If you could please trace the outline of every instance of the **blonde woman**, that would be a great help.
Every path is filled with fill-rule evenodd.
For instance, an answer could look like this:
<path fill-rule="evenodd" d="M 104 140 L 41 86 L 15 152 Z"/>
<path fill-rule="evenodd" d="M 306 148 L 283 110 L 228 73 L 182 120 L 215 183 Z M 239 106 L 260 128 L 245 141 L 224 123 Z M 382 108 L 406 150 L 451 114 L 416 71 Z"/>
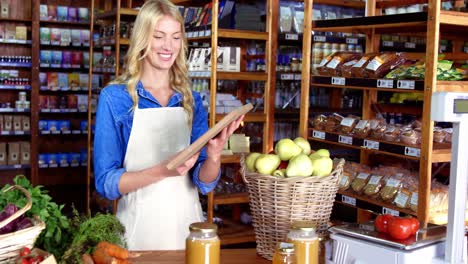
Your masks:
<path fill-rule="evenodd" d="M 135 22 L 128 51 L 125 73 L 102 90 L 98 104 L 94 150 L 94 165 L 96 190 L 103 196 L 112 200 L 121 198 L 118 203 L 117 216 L 126 228 L 126 238 L 130 250 L 165 250 L 184 249 L 189 225 L 193 222 L 203 221 L 197 188 L 203 195 L 212 190 L 218 182 L 220 171 L 220 158 L 223 147 L 229 136 L 239 127 L 242 117 L 234 122 L 208 143 L 202 151 L 174 170 L 168 170 L 165 166 L 175 154 L 183 149 L 207 131 L 207 115 L 203 107 L 200 95 L 191 91 L 187 72 L 186 59 L 187 47 L 182 18 L 177 8 L 168 0 L 148 0 L 141 8 Z"/>

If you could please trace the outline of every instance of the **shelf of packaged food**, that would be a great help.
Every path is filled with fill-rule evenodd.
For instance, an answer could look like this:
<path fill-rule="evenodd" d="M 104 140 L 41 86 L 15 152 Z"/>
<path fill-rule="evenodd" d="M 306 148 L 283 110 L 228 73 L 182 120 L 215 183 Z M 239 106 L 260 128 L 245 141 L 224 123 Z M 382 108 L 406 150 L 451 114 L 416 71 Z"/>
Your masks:
<path fill-rule="evenodd" d="M 10 22 L 25 23 L 30 23 L 33 21 L 30 19 L 14 18 L 0 18 L 0 23 Z"/>
<path fill-rule="evenodd" d="M 221 163 L 224 164 L 231 164 L 240 163 L 241 155 L 242 154 L 235 153 L 237 154 L 227 155 L 222 155 L 221 158 Z"/>
<path fill-rule="evenodd" d="M 72 167 L 60 168 L 42 169 L 41 174 L 44 177 L 40 177 L 38 185 L 48 186 L 61 185 L 82 185 L 86 184 L 87 179 L 82 175 L 86 175 L 86 166 L 82 167 Z"/>
<path fill-rule="evenodd" d="M 311 76 L 311 86 L 315 86 L 337 88 L 345 88 L 365 90 L 387 91 L 390 92 L 406 92 L 423 93 L 424 85 L 424 80 L 406 80 L 380 79 L 356 78 L 335 77 L 325 76 Z"/>
<path fill-rule="evenodd" d="M 352 108 L 346 109 L 340 108 L 320 107 L 312 105 L 313 106 L 310 106 L 309 116 L 313 116 L 319 114 L 333 113 L 348 114 L 353 114 L 360 115 L 362 111 L 362 109 L 358 108 Z M 300 109 L 287 108 L 287 109 L 276 108 L 275 111 L 275 121 L 295 121 L 299 119 Z"/>
<path fill-rule="evenodd" d="M 0 62 L 0 67 L 10 67 L 27 68 L 31 68 L 32 66 L 32 64 L 30 63 L 12 63 L 4 62 Z"/>
<path fill-rule="evenodd" d="M 75 28 L 77 27 L 82 28 L 86 27 L 89 28 L 90 24 L 90 22 L 80 22 L 62 21 L 58 21 L 44 20 L 40 20 L 40 24 L 43 25 L 48 25 L 61 26 L 71 28 Z"/>
<path fill-rule="evenodd" d="M 380 9 L 383 9 L 391 7 L 400 7 L 404 6 L 405 7 L 410 5 L 419 4 L 426 4 L 429 2 L 426 0 L 388 0 L 384 1 L 376 1 L 376 7 Z M 442 2 L 446 2 L 450 0 L 442 0 Z"/>
<path fill-rule="evenodd" d="M 215 194 L 214 197 L 214 205 L 220 205 L 237 204 L 248 203 L 249 201 L 249 195 L 246 191 L 241 193 L 221 194 Z"/>
<path fill-rule="evenodd" d="M 41 169 L 61 169 L 76 168 L 85 167 L 88 165 L 84 164 L 77 163 L 75 164 L 68 164 L 64 165 L 58 164 L 39 164 L 38 168 Z"/>
<path fill-rule="evenodd" d="M 27 136 L 31 135 L 31 132 L 29 131 L 0 131 L 0 135 L 3 136 Z"/>
<path fill-rule="evenodd" d="M 365 43 L 365 38 L 361 37 L 344 37 L 330 36 L 318 35 L 314 35 L 312 39 L 312 42 L 332 43 L 347 44 L 357 44 L 364 45 Z"/>
<path fill-rule="evenodd" d="M 229 38 L 240 39 L 261 40 L 268 40 L 268 33 L 266 32 L 260 32 L 244 30 L 226 29 L 218 29 L 218 38 Z"/>
<path fill-rule="evenodd" d="M 300 72 L 277 72 L 276 74 L 276 78 L 277 80 L 286 81 L 301 81 L 302 77 Z"/>
<path fill-rule="evenodd" d="M 246 114 L 243 120 L 243 121 L 248 122 L 265 122 L 266 120 L 266 114 L 265 114 L 262 112 L 251 112 L 247 114 Z M 218 122 L 227 115 L 225 114 L 216 114 L 216 122 Z"/>
<path fill-rule="evenodd" d="M 139 10 L 130 8 L 120 8 L 119 12 L 116 11 L 118 11 L 118 10 L 114 8 L 113 10 L 109 11 L 102 12 L 95 15 L 95 20 L 101 19 L 112 18 L 118 14 L 116 13 L 118 13 L 121 15 L 131 16 L 135 16 L 138 14 Z"/>
<path fill-rule="evenodd" d="M 29 85 L 0 85 L 0 90 L 31 90 L 31 86 Z"/>
<path fill-rule="evenodd" d="M 338 191 L 336 196 L 335 201 L 342 204 L 356 208 L 367 210 L 369 210 L 377 214 L 387 214 L 389 213 L 394 215 L 397 214 L 401 216 L 408 215 L 412 215 L 416 216 L 416 212 L 406 209 L 397 207 L 397 206 L 379 200 L 373 197 L 367 197 L 363 195 L 359 195 L 351 191 Z"/>
<path fill-rule="evenodd" d="M 468 81 L 437 81 L 435 90 L 441 92 L 468 92 Z"/>
<path fill-rule="evenodd" d="M 255 242 L 255 232 L 252 226 L 239 223 L 233 221 L 227 217 L 223 217 L 223 225 L 218 227 L 218 234 L 221 241 L 221 245 L 226 245 L 237 244 L 242 243 Z"/>
<path fill-rule="evenodd" d="M 232 80 L 251 81 L 267 81 L 268 74 L 263 72 L 228 72 L 218 71 L 217 74 L 217 79 L 220 80 Z"/>
<path fill-rule="evenodd" d="M 458 26 L 462 26 L 467 27 L 468 25 L 468 14 L 463 12 L 451 11 L 447 11 L 441 10 L 440 12 L 439 19 L 441 24 Z"/>
<path fill-rule="evenodd" d="M 29 169 L 32 167 L 29 164 L 25 165 L 15 164 L 17 165 L 0 165 L 0 171 L 12 170 L 23 169 Z"/>
<path fill-rule="evenodd" d="M 39 132 L 41 136 L 42 135 L 86 135 L 88 134 L 87 130 L 82 130 L 84 131 L 78 130 L 63 130 L 65 131 L 60 130 L 54 131 L 44 130 Z"/>
<path fill-rule="evenodd" d="M 0 39 L 0 44 L 7 44 L 24 45 L 30 45 L 32 43 L 31 40 L 25 40 L 9 39 L 2 39 L 1 41 Z"/>
<path fill-rule="evenodd" d="M 359 8 L 365 8 L 365 1 L 355 0 L 314 0 L 314 4 L 320 4 L 338 6 L 344 7 Z"/>
<path fill-rule="evenodd" d="M 30 109 L 25 109 L 9 108 L 0 108 L 0 113 L 30 113 Z"/>
<path fill-rule="evenodd" d="M 87 108 L 86 111 L 81 111 L 78 109 L 74 109 L 74 108 L 72 109 L 40 109 L 40 113 L 44 113 L 49 114 L 47 113 L 56 114 L 66 114 L 70 113 L 79 114 L 87 114 Z"/>

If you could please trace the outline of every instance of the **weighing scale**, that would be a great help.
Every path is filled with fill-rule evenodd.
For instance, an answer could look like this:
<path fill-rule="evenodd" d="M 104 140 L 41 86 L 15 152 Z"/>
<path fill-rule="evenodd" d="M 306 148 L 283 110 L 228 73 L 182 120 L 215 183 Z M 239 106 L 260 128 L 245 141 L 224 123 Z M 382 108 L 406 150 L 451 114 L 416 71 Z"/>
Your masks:
<path fill-rule="evenodd" d="M 453 126 L 449 194 L 449 201 L 448 222 L 447 226 L 439 226 L 429 227 L 407 241 L 397 241 L 375 231 L 372 224 L 352 224 L 334 227 L 330 228 L 333 247 L 331 258 L 327 260 L 327 264 L 397 264 L 421 263 L 444 264 L 458 264 L 467 263 L 467 248 L 465 234 L 465 217 L 468 177 L 468 93 L 437 92 L 432 94 L 431 120 L 439 122 L 452 122 Z"/>

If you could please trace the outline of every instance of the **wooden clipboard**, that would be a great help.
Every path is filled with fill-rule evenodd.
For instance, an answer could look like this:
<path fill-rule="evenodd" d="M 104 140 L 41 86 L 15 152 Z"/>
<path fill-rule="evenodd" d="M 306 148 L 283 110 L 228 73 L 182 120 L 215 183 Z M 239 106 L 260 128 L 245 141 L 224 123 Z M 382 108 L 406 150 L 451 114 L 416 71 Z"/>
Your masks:
<path fill-rule="evenodd" d="M 249 112 L 253 107 L 250 103 L 243 106 L 237 108 L 232 111 L 210 129 L 204 134 L 189 146 L 183 150 L 166 165 L 167 169 L 172 170 L 184 163 L 187 160 L 202 149 L 206 145 L 208 141 L 216 136 L 226 127 L 241 116 Z"/>

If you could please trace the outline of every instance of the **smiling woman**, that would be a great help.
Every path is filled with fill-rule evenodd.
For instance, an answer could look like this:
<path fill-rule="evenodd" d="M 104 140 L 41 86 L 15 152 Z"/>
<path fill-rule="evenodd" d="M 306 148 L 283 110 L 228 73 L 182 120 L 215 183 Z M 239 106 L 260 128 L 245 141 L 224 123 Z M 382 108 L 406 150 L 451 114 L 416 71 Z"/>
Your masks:
<path fill-rule="evenodd" d="M 166 166 L 176 154 L 195 141 L 208 130 L 207 115 L 204 109 L 200 95 L 190 89 L 186 61 L 187 47 L 183 25 L 183 20 L 177 8 L 169 0 L 148 0 L 141 8 L 135 22 L 129 44 L 125 72 L 101 91 L 97 109 L 94 150 L 94 165 L 96 189 L 102 195 L 111 200 L 119 198 L 117 216 L 126 229 L 126 239 L 130 250 L 163 250 L 184 249 L 190 223 L 203 221 L 198 191 L 205 195 L 215 187 L 219 179 L 221 154 L 224 144 L 241 122 L 242 117 L 233 122 L 206 145 L 201 151 L 173 170 L 169 170 Z"/>

